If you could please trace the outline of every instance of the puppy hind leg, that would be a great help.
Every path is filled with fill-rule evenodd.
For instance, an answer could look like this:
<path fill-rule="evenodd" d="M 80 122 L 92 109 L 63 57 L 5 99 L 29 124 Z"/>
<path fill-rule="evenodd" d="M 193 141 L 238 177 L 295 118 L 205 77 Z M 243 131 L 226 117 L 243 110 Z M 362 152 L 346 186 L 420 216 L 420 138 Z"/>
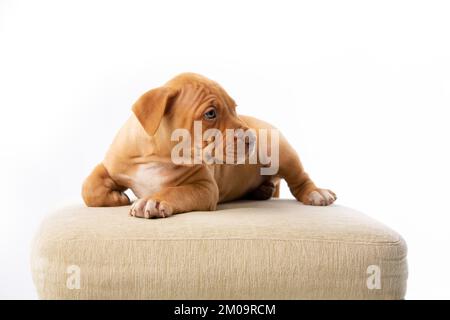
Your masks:
<path fill-rule="evenodd" d="M 270 179 L 265 181 L 259 186 L 254 190 L 253 190 L 247 194 L 244 198 L 246 199 L 253 200 L 267 200 L 273 197 L 279 197 L 280 179 L 278 178 L 272 178 Z"/>
<path fill-rule="evenodd" d="M 278 181 L 275 185 L 275 190 L 272 196 L 274 198 L 279 198 L 280 196 L 280 181 Z"/>
<path fill-rule="evenodd" d="M 291 192 L 297 200 L 305 204 L 309 205 L 324 206 L 332 204 L 337 198 L 335 194 L 331 190 L 318 188 L 316 186 L 305 171 L 294 149 L 284 139 L 280 145 L 280 166 L 279 175 L 285 179 L 289 187 Z"/>
<path fill-rule="evenodd" d="M 103 164 L 98 164 L 84 182 L 82 188 L 82 196 L 86 205 L 90 207 L 103 207 L 122 206 L 129 205 L 130 201 L 128 197 L 124 192 L 126 188 L 116 184 L 110 176 Z"/>

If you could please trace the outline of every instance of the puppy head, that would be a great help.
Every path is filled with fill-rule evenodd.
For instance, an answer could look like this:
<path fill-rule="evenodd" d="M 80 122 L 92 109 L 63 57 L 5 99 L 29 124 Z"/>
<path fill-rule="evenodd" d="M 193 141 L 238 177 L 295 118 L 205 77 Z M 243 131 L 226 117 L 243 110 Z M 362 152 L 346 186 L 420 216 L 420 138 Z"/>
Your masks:
<path fill-rule="evenodd" d="M 149 91 L 139 98 L 133 107 L 133 112 L 147 133 L 151 136 L 155 136 L 161 151 L 165 149 L 163 153 L 167 154 L 178 143 L 171 139 L 172 133 L 179 128 L 189 131 L 193 141 L 200 123 L 202 136 L 211 136 L 211 132 L 218 132 L 222 133 L 223 154 L 226 158 L 231 149 L 225 147 L 231 144 L 235 145 L 232 152 L 236 156 L 238 143 L 242 140 L 246 147 L 245 156 L 248 156 L 248 136 L 241 133 L 247 131 L 248 127 L 236 114 L 236 103 L 219 84 L 198 74 L 186 73 L 177 76 L 161 87 Z M 212 141 L 202 141 L 202 148 L 206 147 Z M 237 133 L 231 137 L 230 129 Z"/>

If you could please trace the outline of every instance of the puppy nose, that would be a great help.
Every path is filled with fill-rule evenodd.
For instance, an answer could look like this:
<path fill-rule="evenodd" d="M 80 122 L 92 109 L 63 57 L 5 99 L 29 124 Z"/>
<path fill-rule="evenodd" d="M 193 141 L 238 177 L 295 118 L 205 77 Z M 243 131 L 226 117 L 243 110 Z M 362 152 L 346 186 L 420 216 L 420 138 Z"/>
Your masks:
<path fill-rule="evenodd" d="M 235 138 L 242 139 L 245 135 L 248 129 L 249 131 L 249 128 L 247 127 L 240 127 L 242 128 L 238 128 L 235 132 L 235 135 L 234 133 Z"/>
<path fill-rule="evenodd" d="M 235 138 L 235 140 L 243 140 L 246 146 L 248 146 L 252 144 L 252 140 L 255 140 L 256 138 L 256 137 L 252 131 L 246 131 L 250 129 L 248 128 L 242 128 L 242 130 L 240 130 L 236 131 L 234 136 Z"/>

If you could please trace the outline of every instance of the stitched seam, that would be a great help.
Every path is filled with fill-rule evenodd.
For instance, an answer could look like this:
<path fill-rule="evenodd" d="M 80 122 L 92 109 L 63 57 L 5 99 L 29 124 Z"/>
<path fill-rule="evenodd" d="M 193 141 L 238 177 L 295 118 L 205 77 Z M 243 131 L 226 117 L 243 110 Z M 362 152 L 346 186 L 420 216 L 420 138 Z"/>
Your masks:
<path fill-rule="evenodd" d="M 53 239 L 45 241 L 59 242 L 62 241 L 77 242 L 108 241 L 169 241 L 167 242 L 176 241 L 242 241 L 269 241 L 292 242 L 322 242 L 340 244 L 368 245 L 377 246 L 399 246 L 405 242 L 401 239 L 394 242 L 389 241 L 383 242 L 374 242 L 354 241 L 356 242 L 348 241 L 342 241 L 335 239 L 288 239 L 266 238 L 190 238 L 168 239 L 144 238 L 135 238 L 133 239 L 129 238 L 109 239 L 93 238 L 91 239 L 61 239 L 55 240 Z"/>

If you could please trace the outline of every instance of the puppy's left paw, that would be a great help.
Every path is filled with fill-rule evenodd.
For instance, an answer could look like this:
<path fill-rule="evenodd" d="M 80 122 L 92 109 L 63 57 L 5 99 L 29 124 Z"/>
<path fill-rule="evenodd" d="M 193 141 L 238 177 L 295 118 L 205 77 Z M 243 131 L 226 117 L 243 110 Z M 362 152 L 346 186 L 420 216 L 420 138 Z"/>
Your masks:
<path fill-rule="evenodd" d="M 321 206 L 326 206 L 331 204 L 337 199 L 336 195 L 333 191 L 326 189 L 321 189 L 317 188 L 317 189 L 311 191 L 304 196 L 302 197 L 301 202 L 308 205 Z"/>
<path fill-rule="evenodd" d="M 151 218 L 163 218 L 171 216 L 173 213 L 173 209 L 171 205 L 164 201 L 160 201 L 152 199 L 137 199 L 133 204 L 130 209 L 129 213 L 131 216 L 150 219 Z"/>

